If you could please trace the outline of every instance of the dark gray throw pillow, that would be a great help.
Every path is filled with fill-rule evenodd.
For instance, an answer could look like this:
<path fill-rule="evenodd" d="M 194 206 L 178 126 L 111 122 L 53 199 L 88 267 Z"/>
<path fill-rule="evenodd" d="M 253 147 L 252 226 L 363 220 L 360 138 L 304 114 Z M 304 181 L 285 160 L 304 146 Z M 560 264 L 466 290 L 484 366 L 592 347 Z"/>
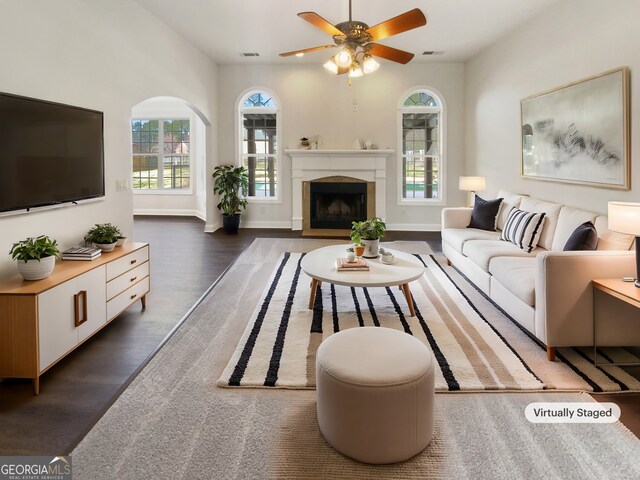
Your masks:
<path fill-rule="evenodd" d="M 584 251 L 582 250 L 591 251 L 596 250 L 598 239 L 597 232 L 592 222 L 587 221 L 576 228 L 567 241 L 563 249 L 565 251 Z"/>
<path fill-rule="evenodd" d="M 470 223 L 467 228 L 474 228 L 491 231 L 495 231 L 496 222 L 496 218 L 503 198 L 499 198 L 494 200 L 485 200 L 476 195 Z"/>

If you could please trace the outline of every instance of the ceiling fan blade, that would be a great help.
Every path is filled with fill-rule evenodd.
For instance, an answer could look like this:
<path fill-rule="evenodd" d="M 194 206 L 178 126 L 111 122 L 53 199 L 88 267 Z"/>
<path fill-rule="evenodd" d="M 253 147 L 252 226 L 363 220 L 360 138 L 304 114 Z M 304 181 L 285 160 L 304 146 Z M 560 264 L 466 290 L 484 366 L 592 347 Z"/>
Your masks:
<path fill-rule="evenodd" d="M 382 39 L 422 26 L 427 23 L 425 16 L 420 9 L 416 8 L 371 27 L 366 30 L 372 37 L 372 41 L 376 41 Z"/>
<path fill-rule="evenodd" d="M 369 52 L 372 55 L 387 59 L 398 63 L 405 64 L 409 62 L 414 56 L 414 54 L 409 52 L 378 44 L 373 44 L 373 45 Z"/>
<path fill-rule="evenodd" d="M 343 33 L 325 19 L 314 12 L 301 12 L 296 15 L 332 36 L 339 35 L 343 35 Z"/>
<path fill-rule="evenodd" d="M 322 46 L 314 47 L 305 49 L 288 52 L 280 53 L 279 55 L 284 57 L 289 56 L 295 55 L 299 53 L 307 53 L 336 47 L 336 45 L 324 45 Z"/>

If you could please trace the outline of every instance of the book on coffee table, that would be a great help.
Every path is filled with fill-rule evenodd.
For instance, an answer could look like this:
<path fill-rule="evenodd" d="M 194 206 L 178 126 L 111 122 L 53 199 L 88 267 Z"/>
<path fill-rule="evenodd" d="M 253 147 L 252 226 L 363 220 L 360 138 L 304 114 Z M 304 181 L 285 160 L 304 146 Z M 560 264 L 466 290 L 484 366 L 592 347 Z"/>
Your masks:
<path fill-rule="evenodd" d="M 368 271 L 370 270 L 369 266 L 365 260 L 360 258 L 355 259 L 353 262 L 348 262 L 347 258 L 340 257 L 336 259 L 336 265 L 337 271 Z"/>

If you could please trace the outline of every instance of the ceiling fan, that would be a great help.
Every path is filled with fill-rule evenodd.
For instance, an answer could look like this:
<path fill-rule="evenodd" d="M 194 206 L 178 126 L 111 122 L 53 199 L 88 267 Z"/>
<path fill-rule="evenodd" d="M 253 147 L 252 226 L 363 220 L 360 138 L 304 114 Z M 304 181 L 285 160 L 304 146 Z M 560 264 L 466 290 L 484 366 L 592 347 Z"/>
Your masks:
<path fill-rule="evenodd" d="M 352 20 L 351 0 L 349 0 L 349 20 L 333 25 L 315 12 L 303 12 L 296 14 L 301 18 L 327 33 L 333 37 L 334 44 L 324 45 L 279 54 L 284 57 L 296 55 L 301 56 L 305 53 L 339 47 L 340 51 L 323 66 L 333 73 L 340 74 L 349 73 L 349 77 L 359 77 L 366 73 L 371 73 L 378 69 L 379 65 L 372 56 L 377 56 L 397 63 L 406 64 L 414 57 L 412 53 L 379 44 L 374 42 L 427 24 L 424 14 L 417 8 L 370 27 L 366 23 Z"/>

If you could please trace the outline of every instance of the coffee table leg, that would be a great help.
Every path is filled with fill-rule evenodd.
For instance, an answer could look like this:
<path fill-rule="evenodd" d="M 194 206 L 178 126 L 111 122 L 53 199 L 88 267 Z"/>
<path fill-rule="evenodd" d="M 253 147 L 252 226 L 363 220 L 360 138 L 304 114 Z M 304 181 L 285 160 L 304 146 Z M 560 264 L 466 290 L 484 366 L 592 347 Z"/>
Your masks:
<path fill-rule="evenodd" d="M 411 318 L 415 316 L 415 311 L 413 303 L 412 296 L 409 287 L 410 286 L 406 283 L 401 285 L 401 287 L 403 291 L 408 304 L 409 309 Z"/>
<path fill-rule="evenodd" d="M 313 277 L 311 284 L 310 298 L 309 299 L 308 309 L 313 309 L 316 294 L 317 286 L 321 284 L 321 282 L 314 278 Z"/>

